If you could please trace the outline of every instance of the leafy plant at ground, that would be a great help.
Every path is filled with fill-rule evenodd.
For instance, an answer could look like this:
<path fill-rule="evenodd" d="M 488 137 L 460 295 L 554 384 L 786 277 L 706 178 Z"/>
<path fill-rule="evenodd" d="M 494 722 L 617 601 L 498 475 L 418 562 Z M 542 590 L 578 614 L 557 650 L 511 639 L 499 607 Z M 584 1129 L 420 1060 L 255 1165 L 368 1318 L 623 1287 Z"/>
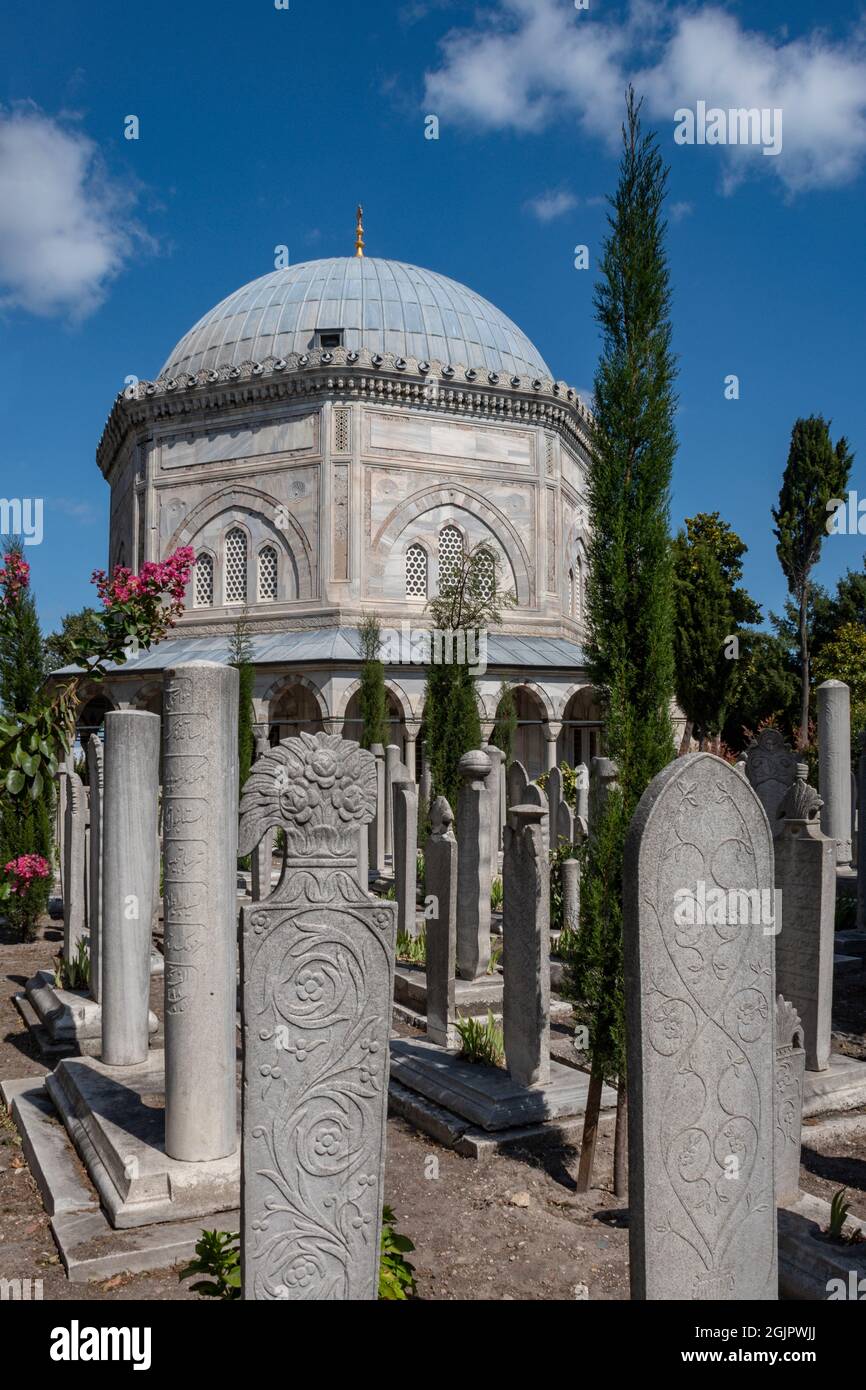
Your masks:
<path fill-rule="evenodd" d="M 563 960 L 567 960 L 573 955 L 577 948 L 579 940 L 579 932 L 570 927 L 563 927 L 560 929 L 556 951 L 557 955 Z"/>
<path fill-rule="evenodd" d="M 492 975 L 496 972 L 501 962 L 503 954 L 503 944 L 501 938 L 496 938 L 491 941 L 490 961 L 488 965 L 487 974 Z"/>
<path fill-rule="evenodd" d="M 851 1204 L 845 1201 L 846 1189 L 842 1188 L 835 1193 L 831 1201 L 830 1217 L 826 1233 L 831 1240 L 842 1240 L 844 1236 L 844 1227 L 850 1211 Z"/>
<path fill-rule="evenodd" d="M 202 1275 L 206 1277 L 191 1285 L 191 1290 L 206 1296 L 227 1300 L 238 1300 L 241 1296 L 240 1237 L 238 1232 L 204 1230 L 195 1247 L 195 1258 L 178 1273 L 179 1282 L 193 1275 Z"/>
<path fill-rule="evenodd" d="M 501 1064 L 504 1058 L 504 1040 L 502 1028 L 497 1024 L 489 1009 L 486 1021 L 475 1017 L 457 1018 L 455 1025 L 461 1043 L 460 1056 L 469 1062 L 497 1066 Z"/>
<path fill-rule="evenodd" d="M 385 1204 L 383 1211 L 378 1296 L 380 1301 L 406 1301 L 416 1293 L 416 1287 L 413 1267 L 404 1256 L 416 1248 L 410 1239 L 396 1231 L 396 1218 L 392 1208 Z"/>
<path fill-rule="evenodd" d="M 91 964 L 89 948 L 87 938 L 81 936 L 78 940 L 75 952 L 71 960 L 67 962 L 61 955 L 56 958 L 55 978 L 62 989 L 69 990 L 83 990 L 89 988 L 91 976 Z"/>
<path fill-rule="evenodd" d="M 417 890 L 423 897 L 426 891 L 426 870 L 424 854 L 421 850 L 417 851 L 416 862 Z"/>
<path fill-rule="evenodd" d="M 490 896 L 491 908 L 492 911 L 501 911 L 504 898 L 504 888 L 502 876 L 497 876 L 492 879 Z"/>
<path fill-rule="evenodd" d="M 423 932 L 416 937 L 412 937 L 408 932 L 400 931 L 397 936 L 396 947 L 397 958 L 412 964 L 422 965 L 426 964 L 426 936 Z"/>
<path fill-rule="evenodd" d="M 852 930 L 856 928 L 857 918 L 857 900 L 853 893 L 837 896 L 835 907 L 835 931 L 842 931 Z"/>

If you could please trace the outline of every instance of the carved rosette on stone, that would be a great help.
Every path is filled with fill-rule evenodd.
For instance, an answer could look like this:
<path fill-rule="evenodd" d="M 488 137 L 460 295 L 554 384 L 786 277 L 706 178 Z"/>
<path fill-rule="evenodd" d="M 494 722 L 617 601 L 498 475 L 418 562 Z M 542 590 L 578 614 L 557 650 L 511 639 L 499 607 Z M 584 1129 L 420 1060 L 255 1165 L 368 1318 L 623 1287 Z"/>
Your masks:
<path fill-rule="evenodd" d="M 251 853 L 269 827 L 284 829 L 287 853 L 279 882 L 267 899 L 244 910 L 242 939 L 245 1035 L 242 1230 L 243 1290 L 247 1300 L 373 1300 L 377 1299 L 389 1061 L 388 1043 L 393 985 L 396 929 L 395 905 L 372 898 L 358 878 L 358 832 L 375 814 L 377 777 L 374 755 L 335 735 L 301 733 L 269 751 L 251 770 L 240 805 L 240 854 Z"/>
<path fill-rule="evenodd" d="M 748 782 L 719 758 L 701 752 L 679 758 L 653 780 L 638 805 L 626 843 L 624 937 L 628 1051 L 630 1235 L 633 1298 L 709 1300 L 774 1299 L 778 1297 L 774 1189 L 774 937 L 749 906 L 773 888 L 773 847 L 766 816 Z M 702 910 L 711 889 L 725 890 L 725 912 Z"/>

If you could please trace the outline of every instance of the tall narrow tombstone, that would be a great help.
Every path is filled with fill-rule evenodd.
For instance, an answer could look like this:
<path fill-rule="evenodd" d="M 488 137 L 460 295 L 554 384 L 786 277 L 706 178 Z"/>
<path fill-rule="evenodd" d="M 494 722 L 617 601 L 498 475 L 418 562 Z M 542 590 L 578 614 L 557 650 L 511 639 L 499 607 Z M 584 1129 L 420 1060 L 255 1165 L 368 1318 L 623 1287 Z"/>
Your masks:
<path fill-rule="evenodd" d="M 559 767 L 555 767 L 549 774 L 547 790 L 548 794 L 551 829 L 551 842 L 556 846 L 562 838 L 569 844 L 574 843 L 574 814 L 565 797 L 563 777 Z"/>
<path fill-rule="evenodd" d="M 393 783 L 393 799 L 394 849 L 393 856 L 397 912 L 397 930 L 414 938 L 417 934 L 417 845 L 418 823 L 418 788 L 406 768 L 401 765 L 396 771 Z"/>
<path fill-rule="evenodd" d="M 101 957 L 102 985 L 102 1060 L 110 1066 L 132 1066 L 146 1061 L 148 1052 L 151 938 L 160 752 L 160 717 L 152 712 L 112 711 L 105 715 L 104 788 L 102 826 L 103 870 Z"/>
<path fill-rule="evenodd" d="M 445 797 L 436 797 L 430 808 L 431 832 L 425 847 L 426 898 L 432 901 L 433 915 L 426 920 L 426 1032 L 431 1041 L 443 1047 L 451 1046 L 456 1039 L 455 1017 L 457 914 L 457 843 L 453 830 L 453 812 Z"/>
<path fill-rule="evenodd" d="M 385 850 L 386 856 L 391 856 L 393 865 L 393 785 L 395 773 L 401 762 L 400 750 L 397 745 L 389 744 L 385 749 Z"/>
<path fill-rule="evenodd" d="M 748 781 L 758 796 L 766 812 L 772 833 L 776 837 L 782 830 L 779 809 L 796 776 L 797 758 L 779 730 L 769 727 L 760 731 L 746 751 L 745 770 Z"/>
<path fill-rule="evenodd" d="M 503 754 L 499 769 L 499 799 L 497 840 L 498 848 L 502 849 L 504 841 L 503 836 L 507 813 L 507 788 L 505 755 Z"/>
<path fill-rule="evenodd" d="M 513 1080 L 523 1086 L 545 1086 L 550 1080 L 550 968 L 549 953 L 550 931 L 549 890 L 550 875 L 541 832 L 542 807 L 523 803 L 512 808 L 512 825 L 506 827 L 503 863 L 504 890 L 503 911 L 503 1025 L 506 1066 Z"/>
<path fill-rule="evenodd" d="M 628 1079 L 630 1258 L 632 1298 L 655 1300 L 773 1300 L 778 1297 L 774 1179 L 774 936 L 744 920 L 743 897 L 773 889 L 773 843 L 765 812 L 746 780 L 721 759 L 703 752 L 679 757 L 652 781 L 638 805 L 627 836 L 624 875 L 624 934 Z M 712 888 L 724 901 L 724 924 L 709 924 L 701 905 Z"/>
<path fill-rule="evenodd" d="M 866 733 L 861 733 L 859 737 L 858 779 L 859 783 L 858 796 L 860 811 L 858 826 L 858 895 L 857 926 L 858 930 L 866 930 Z"/>
<path fill-rule="evenodd" d="M 850 691 L 847 685 L 837 680 L 828 680 L 817 688 L 819 764 L 819 790 L 822 798 L 821 827 L 824 833 L 836 842 L 836 860 L 838 867 L 849 868 L 851 863 L 850 716 Z"/>
<path fill-rule="evenodd" d="M 579 861 L 575 858 L 563 859 L 560 865 L 562 892 L 563 929 L 576 933 L 579 929 L 580 909 L 580 868 Z"/>
<path fill-rule="evenodd" d="M 808 765 L 798 764 L 796 781 L 779 807 L 784 827 L 775 844 L 775 876 L 782 926 L 776 938 L 776 985 L 780 993 L 792 1004 L 801 1018 L 807 1070 L 826 1071 L 830 1060 L 833 987 L 836 880 L 835 844 L 820 828 L 821 797 L 806 782 Z"/>
<path fill-rule="evenodd" d="M 580 763 L 575 770 L 576 808 L 575 813 L 577 819 L 582 819 L 585 825 L 588 821 L 589 807 L 589 789 L 590 785 L 589 770 L 586 764 Z"/>
<path fill-rule="evenodd" d="M 61 896 L 65 893 L 64 882 L 66 867 L 66 812 L 68 796 L 68 777 L 74 769 L 74 758 L 71 750 L 58 767 L 57 781 L 56 839 Z"/>
<path fill-rule="evenodd" d="M 238 779 L 237 721 L 239 681 L 237 668 L 209 662 L 183 664 L 165 673 L 163 707 L 165 985 L 165 1147 L 170 1158 L 195 1162 L 225 1158 L 237 1149 L 236 1052 L 237 927 L 236 914 Z"/>
<path fill-rule="evenodd" d="M 602 815 L 609 795 L 617 786 L 618 769 L 614 760 L 606 757 L 597 757 L 592 760 L 590 771 L 590 783 L 588 805 L 588 834 L 592 834 L 596 823 Z"/>
<path fill-rule="evenodd" d="M 526 768 L 520 761 L 515 759 L 508 766 L 506 775 L 507 801 L 508 808 L 522 803 L 524 792 L 530 781 Z"/>
<path fill-rule="evenodd" d="M 540 824 L 545 857 L 549 857 L 550 845 L 550 823 L 549 804 L 546 791 L 541 787 L 539 783 L 534 781 L 528 784 L 524 790 L 522 805 L 530 804 L 540 807 L 542 812 Z M 510 820 L 511 825 L 517 824 L 514 820 Z"/>
<path fill-rule="evenodd" d="M 67 774 L 64 837 L 64 870 L 63 874 L 64 914 L 64 939 L 63 950 L 64 960 L 68 962 L 74 958 L 80 941 L 86 934 L 85 891 L 85 826 L 86 822 L 85 789 L 80 776 L 73 770 Z"/>
<path fill-rule="evenodd" d="M 859 864 L 859 847 L 858 836 L 859 814 L 859 791 L 856 773 L 852 767 L 851 778 L 851 821 L 852 867 L 856 869 Z"/>
<path fill-rule="evenodd" d="M 490 864 L 491 880 L 498 875 L 499 865 L 499 827 L 500 773 L 503 757 L 502 751 L 494 745 L 486 744 L 482 746 L 491 763 L 491 771 L 486 780 L 489 803 L 490 829 Z"/>
<path fill-rule="evenodd" d="M 491 876 L 490 869 L 490 803 L 486 783 L 493 764 L 481 749 L 464 754 L 457 767 L 462 780 L 457 811 L 458 873 L 457 972 L 459 978 L 467 980 L 481 979 L 487 972 L 490 961 Z"/>
<path fill-rule="evenodd" d="M 244 1084 L 242 1226 L 242 1291 L 246 1300 L 376 1300 L 378 1289 L 396 918 L 396 905 L 374 899 L 358 879 L 358 830 L 373 818 L 376 796 L 376 767 L 374 755 L 335 735 L 302 733 L 271 750 L 250 773 L 241 804 L 240 853 L 249 853 L 268 827 L 283 827 L 287 839 L 286 869 L 268 901 L 243 910 Z"/>
<path fill-rule="evenodd" d="M 426 760 L 426 757 L 422 756 L 422 772 L 419 787 L 419 815 L 425 818 L 430 814 L 433 796 L 432 775 Z"/>
<path fill-rule="evenodd" d="M 385 866 L 385 752 L 382 744 L 373 744 L 370 750 L 375 759 L 376 781 L 376 796 L 374 816 L 367 826 L 368 842 L 368 870 L 377 875 L 383 874 Z"/>
<path fill-rule="evenodd" d="M 102 808 L 104 796 L 104 747 L 98 735 L 92 734 L 87 745 L 87 760 L 91 807 L 89 882 L 90 993 L 97 1003 L 101 998 L 102 956 L 102 907 L 103 873 Z"/>
<path fill-rule="evenodd" d="M 777 1205 L 794 1202 L 799 1194 L 802 1117 L 805 1065 L 805 1054 L 802 1043 L 802 1025 L 795 1008 L 780 992 L 777 997 L 775 1011 L 775 1073 L 774 1086 L 775 1194 Z"/>
<path fill-rule="evenodd" d="M 250 897 L 253 902 L 259 901 L 268 896 L 270 891 L 273 860 L 274 834 L 272 828 L 263 837 L 250 856 L 251 873 L 250 878 Z M 257 761 L 269 751 L 270 743 L 264 731 L 255 734 L 255 760 Z"/>

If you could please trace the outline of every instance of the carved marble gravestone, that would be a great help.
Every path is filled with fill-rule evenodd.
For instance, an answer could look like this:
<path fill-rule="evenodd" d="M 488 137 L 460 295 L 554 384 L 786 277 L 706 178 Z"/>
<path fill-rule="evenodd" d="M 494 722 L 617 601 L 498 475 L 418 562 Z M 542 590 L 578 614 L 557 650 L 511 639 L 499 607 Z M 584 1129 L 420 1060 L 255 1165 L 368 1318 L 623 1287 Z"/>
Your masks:
<path fill-rule="evenodd" d="M 773 836 L 781 833 L 782 823 L 778 816 L 779 806 L 795 780 L 797 763 L 796 756 L 778 729 L 769 727 L 761 730 L 747 749 L 745 767 L 747 779 L 757 794 L 766 812 Z"/>
<path fill-rule="evenodd" d="M 286 857 L 280 880 L 267 899 L 243 910 L 244 1095 L 242 1229 L 243 1294 L 246 1300 L 373 1300 L 377 1299 L 389 1064 L 389 1038 L 396 938 L 396 905 L 373 898 L 358 880 L 359 831 L 375 813 L 377 780 L 374 755 L 335 735 L 301 733 L 271 750 L 251 771 L 240 803 L 239 853 L 250 854 L 269 827 L 282 827 L 286 837 Z"/>
<path fill-rule="evenodd" d="M 796 1201 L 799 1193 L 802 1117 L 806 1055 L 803 1046 L 802 1023 L 794 1006 L 779 993 L 775 1008 L 775 1064 L 774 1087 L 775 1193 L 777 1205 Z"/>
<path fill-rule="evenodd" d="M 74 960 L 80 939 L 86 936 L 85 881 L 85 827 L 86 821 L 85 788 L 79 775 L 73 771 L 66 776 L 66 797 L 64 831 L 63 891 L 64 927 L 63 957 L 66 962 Z"/>
<path fill-rule="evenodd" d="M 773 846 L 766 815 L 746 780 L 722 760 L 704 752 L 678 758 L 653 780 L 638 805 L 627 838 L 624 877 L 624 931 L 629 1107 L 630 1268 L 633 1298 L 656 1300 L 768 1300 L 778 1298 L 774 1174 L 774 940 L 750 906 L 749 890 L 773 890 Z"/>

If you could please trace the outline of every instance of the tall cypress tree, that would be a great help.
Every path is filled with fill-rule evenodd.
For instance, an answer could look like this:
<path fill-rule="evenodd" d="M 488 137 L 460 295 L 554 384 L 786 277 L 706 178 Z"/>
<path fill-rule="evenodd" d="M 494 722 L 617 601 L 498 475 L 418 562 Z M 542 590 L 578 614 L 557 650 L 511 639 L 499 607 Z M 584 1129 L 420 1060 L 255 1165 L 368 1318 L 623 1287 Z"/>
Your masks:
<path fill-rule="evenodd" d="M 805 748 L 808 742 L 810 691 L 810 660 L 808 616 L 812 569 L 819 559 L 823 539 L 828 532 L 828 502 L 845 497 L 853 458 L 845 438 L 841 436 L 834 448 L 830 438 L 829 423 L 818 415 L 795 421 L 777 508 L 772 510 L 777 542 L 777 555 L 798 608 L 801 675 L 801 703 L 798 747 Z"/>
<path fill-rule="evenodd" d="M 8 714 L 26 714 L 33 708 L 44 677 L 43 645 L 35 602 L 28 584 L 6 603 L 0 603 L 0 707 Z M 35 799 L 31 797 L 28 790 L 12 796 L 5 787 L 0 802 L 0 866 L 23 854 L 39 854 L 54 864 L 53 787 L 46 782 Z M 33 888 L 37 912 L 45 912 L 51 885 L 50 877 Z M 4 558 L 15 557 L 15 562 L 24 560 L 24 550 L 19 540 L 10 540 L 3 546 Z"/>
<path fill-rule="evenodd" d="M 362 748 L 369 750 L 376 744 L 385 746 L 389 743 L 387 698 L 383 663 L 380 659 L 381 628 L 378 618 L 374 615 L 367 615 L 361 622 L 359 626 L 363 660 L 360 681 L 359 702 L 362 727 L 359 741 Z"/>
<path fill-rule="evenodd" d="M 611 202 L 595 306 L 603 345 L 594 383 L 595 409 L 589 476 L 590 534 L 588 601 L 590 673 L 605 705 L 605 750 L 618 765 L 618 786 L 608 797 L 586 852 L 581 891 L 581 932 L 569 975 L 580 1018 L 589 1028 L 592 1071 L 581 1161 L 580 1186 L 589 1186 L 602 1081 L 616 1081 L 619 1088 L 614 1180 L 618 1195 L 625 1195 L 625 1060 L 622 928 L 622 875 L 625 836 L 633 812 L 647 785 L 674 754 L 670 705 L 674 687 L 672 568 L 669 529 L 669 490 L 675 448 L 675 365 L 671 350 L 670 295 L 663 212 L 668 177 L 654 135 L 641 132 L 640 105 L 629 88 L 619 183 Z"/>
<path fill-rule="evenodd" d="M 518 726 L 517 708 L 513 689 L 507 680 L 503 680 L 500 685 L 495 727 L 491 737 L 491 743 L 502 751 L 504 762 L 506 766 L 513 761 L 515 744 Z"/>

